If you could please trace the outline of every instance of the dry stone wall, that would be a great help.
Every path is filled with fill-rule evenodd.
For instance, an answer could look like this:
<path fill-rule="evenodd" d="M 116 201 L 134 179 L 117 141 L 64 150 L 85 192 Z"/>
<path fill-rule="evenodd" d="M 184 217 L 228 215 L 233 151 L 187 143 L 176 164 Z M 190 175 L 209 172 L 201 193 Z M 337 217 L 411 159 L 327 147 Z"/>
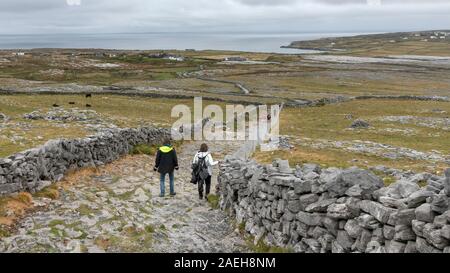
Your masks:
<path fill-rule="evenodd" d="M 159 144 L 165 138 L 170 136 L 170 130 L 148 127 L 144 128 L 132 129 L 111 129 L 95 135 L 84 138 L 71 140 L 65 139 L 51 140 L 42 146 L 19 153 L 6 158 L 0 159 L 0 195 L 5 195 L 22 191 L 28 191 L 33 192 L 41 189 L 56 181 L 60 181 L 68 170 L 72 170 L 87 167 L 99 166 L 109 163 L 123 155 L 128 154 L 133 147 L 138 144 Z"/>
<path fill-rule="evenodd" d="M 229 156 L 221 166 L 218 181 L 218 193 L 220 197 L 220 208 L 235 216 L 238 223 L 245 226 L 245 230 L 255 237 L 255 242 L 262 240 L 269 245 L 291 248 L 296 252 L 317 253 L 340 253 L 353 252 L 376 253 L 431 253 L 450 253 L 450 212 L 449 207 L 450 185 L 450 169 L 446 171 L 445 176 L 430 176 L 426 188 L 420 188 L 416 181 L 401 180 L 385 188 L 383 181 L 372 172 L 357 168 L 342 169 L 334 168 L 321 169 L 318 165 L 308 164 L 291 169 L 287 160 L 277 160 L 271 165 L 261 165 L 251 160 Z"/>

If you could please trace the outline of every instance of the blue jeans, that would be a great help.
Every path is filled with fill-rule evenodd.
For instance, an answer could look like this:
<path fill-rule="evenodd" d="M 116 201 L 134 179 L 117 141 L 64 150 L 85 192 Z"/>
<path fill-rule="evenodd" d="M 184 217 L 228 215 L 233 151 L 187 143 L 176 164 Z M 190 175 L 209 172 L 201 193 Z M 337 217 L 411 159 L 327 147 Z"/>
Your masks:
<path fill-rule="evenodd" d="M 160 174 L 160 184 L 161 196 L 164 196 L 165 194 L 165 180 L 166 174 Z M 170 172 L 172 173 L 167 173 L 169 174 L 170 188 L 170 194 L 174 194 L 175 193 L 174 188 L 174 172 Z"/>

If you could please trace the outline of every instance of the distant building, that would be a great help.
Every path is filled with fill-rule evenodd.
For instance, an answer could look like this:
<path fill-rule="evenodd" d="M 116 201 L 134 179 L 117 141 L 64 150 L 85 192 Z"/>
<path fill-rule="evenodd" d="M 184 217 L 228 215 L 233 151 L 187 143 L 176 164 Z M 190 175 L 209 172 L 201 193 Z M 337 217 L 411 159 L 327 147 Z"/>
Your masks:
<path fill-rule="evenodd" d="M 181 62 L 185 60 L 185 58 L 181 56 L 175 56 L 171 55 L 163 59 L 173 60 L 171 61 L 177 61 Z"/>
<path fill-rule="evenodd" d="M 233 56 L 231 57 L 227 57 L 223 60 L 226 61 L 241 62 L 247 61 L 248 59 L 244 57 L 237 56 Z"/>
<path fill-rule="evenodd" d="M 164 59 L 174 61 L 179 61 L 181 62 L 185 60 L 186 59 L 182 56 L 175 55 L 166 53 L 154 53 L 156 54 L 152 54 L 148 55 L 149 58 L 160 59 Z"/>
<path fill-rule="evenodd" d="M 14 52 L 13 55 L 16 56 L 25 56 L 25 53 L 23 52 Z"/>
<path fill-rule="evenodd" d="M 164 53 L 156 53 L 148 55 L 149 59 L 150 58 L 160 59 L 165 58 L 169 56 L 169 54 L 162 52 Z"/>

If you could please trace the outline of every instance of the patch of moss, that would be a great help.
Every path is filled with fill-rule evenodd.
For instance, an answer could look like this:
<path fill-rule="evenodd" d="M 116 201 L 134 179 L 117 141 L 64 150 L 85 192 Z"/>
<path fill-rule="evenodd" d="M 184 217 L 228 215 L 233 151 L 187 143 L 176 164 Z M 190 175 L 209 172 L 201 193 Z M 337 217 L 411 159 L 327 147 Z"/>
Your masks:
<path fill-rule="evenodd" d="M 428 185 L 427 181 L 423 180 L 421 181 L 419 181 L 418 184 L 421 188 L 423 188 L 427 186 Z"/>
<path fill-rule="evenodd" d="M 77 210 L 80 214 L 80 215 L 84 216 L 88 216 L 96 211 L 92 210 L 89 206 L 85 204 L 81 204 L 79 208 Z"/>
<path fill-rule="evenodd" d="M 292 250 L 293 249 L 274 246 L 270 246 L 264 243 L 264 240 L 262 239 L 259 240 L 255 246 L 254 241 L 254 237 L 252 236 L 248 236 L 246 241 L 248 246 L 253 252 L 258 253 L 291 253 L 294 251 Z"/>
<path fill-rule="evenodd" d="M 239 230 L 241 234 L 245 233 L 245 227 L 246 223 L 244 221 L 242 222 L 238 225 L 238 230 Z"/>
<path fill-rule="evenodd" d="M 68 235 L 62 230 L 60 230 L 55 227 L 51 227 L 50 233 L 56 236 L 57 237 L 65 237 Z"/>
<path fill-rule="evenodd" d="M 132 191 L 126 192 L 122 194 L 115 196 L 121 200 L 127 200 L 131 198 L 133 196 L 134 192 L 133 189 Z"/>
<path fill-rule="evenodd" d="M 145 231 L 148 233 L 154 233 L 155 231 L 155 227 L 152 225 L 148 225 L 145 227 Z"/>
<path fill-rule="evenodd" d="M 50 227 L 54 227 L 58 225 L 62 225 L 65 226 L 65 222 L 62 220 L 53 220 L 47 225 Z"/>
<path fill-rule="evenodd" d="M 388 176 L 383 178 L 384 184 L 386 186 L 388 186 L 396 182 L 396 179 L 394 177 Z"/>
<path fill-rule="evenodd" d="M 211 194 L 209 194 L 207 199 L 209 204 L 210 204 L 213 209 L 218 209 L 219 207 L 219 197 L 217 195 Z"/>
<path fill-rule="evenodd" d="M 111 182 L 113 183 L 117 183 L 121 178 L 120 176 L 114 175 L 112 178 Z"/>
<path fill-rule="evenodd" d="M 139 211 L 144 214 L 149 214 L 150 213 L 149 210 L 145 209 L 147 208 L 141 207 L 140 206 Z"/>
<path fill-rule="evenodd" d="M 5 237 L 11 236 L 10 235 L 10 233 L 7 229 L 0 225 L 0 238 Z"/>
<path fill-rule="evenodd" d="M 160 227 L 161 230 L 167 230 L 164 224 L 161 224 Z"/>

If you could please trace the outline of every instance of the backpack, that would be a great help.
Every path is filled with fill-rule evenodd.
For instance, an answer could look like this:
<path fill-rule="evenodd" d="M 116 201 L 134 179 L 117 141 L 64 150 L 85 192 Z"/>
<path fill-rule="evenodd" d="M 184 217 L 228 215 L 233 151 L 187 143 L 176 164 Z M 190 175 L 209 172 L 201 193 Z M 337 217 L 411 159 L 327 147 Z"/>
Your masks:
<path fill-rule="evenodd" d="M 206 163 L 206 156 L 204 157 L 198 157 L 197 163 L 193 164 L 192 169 L 193 169 L 191 183 L 195 184 L 200 180 L 204 180 L 209 176 L 208 167 Z"/>

